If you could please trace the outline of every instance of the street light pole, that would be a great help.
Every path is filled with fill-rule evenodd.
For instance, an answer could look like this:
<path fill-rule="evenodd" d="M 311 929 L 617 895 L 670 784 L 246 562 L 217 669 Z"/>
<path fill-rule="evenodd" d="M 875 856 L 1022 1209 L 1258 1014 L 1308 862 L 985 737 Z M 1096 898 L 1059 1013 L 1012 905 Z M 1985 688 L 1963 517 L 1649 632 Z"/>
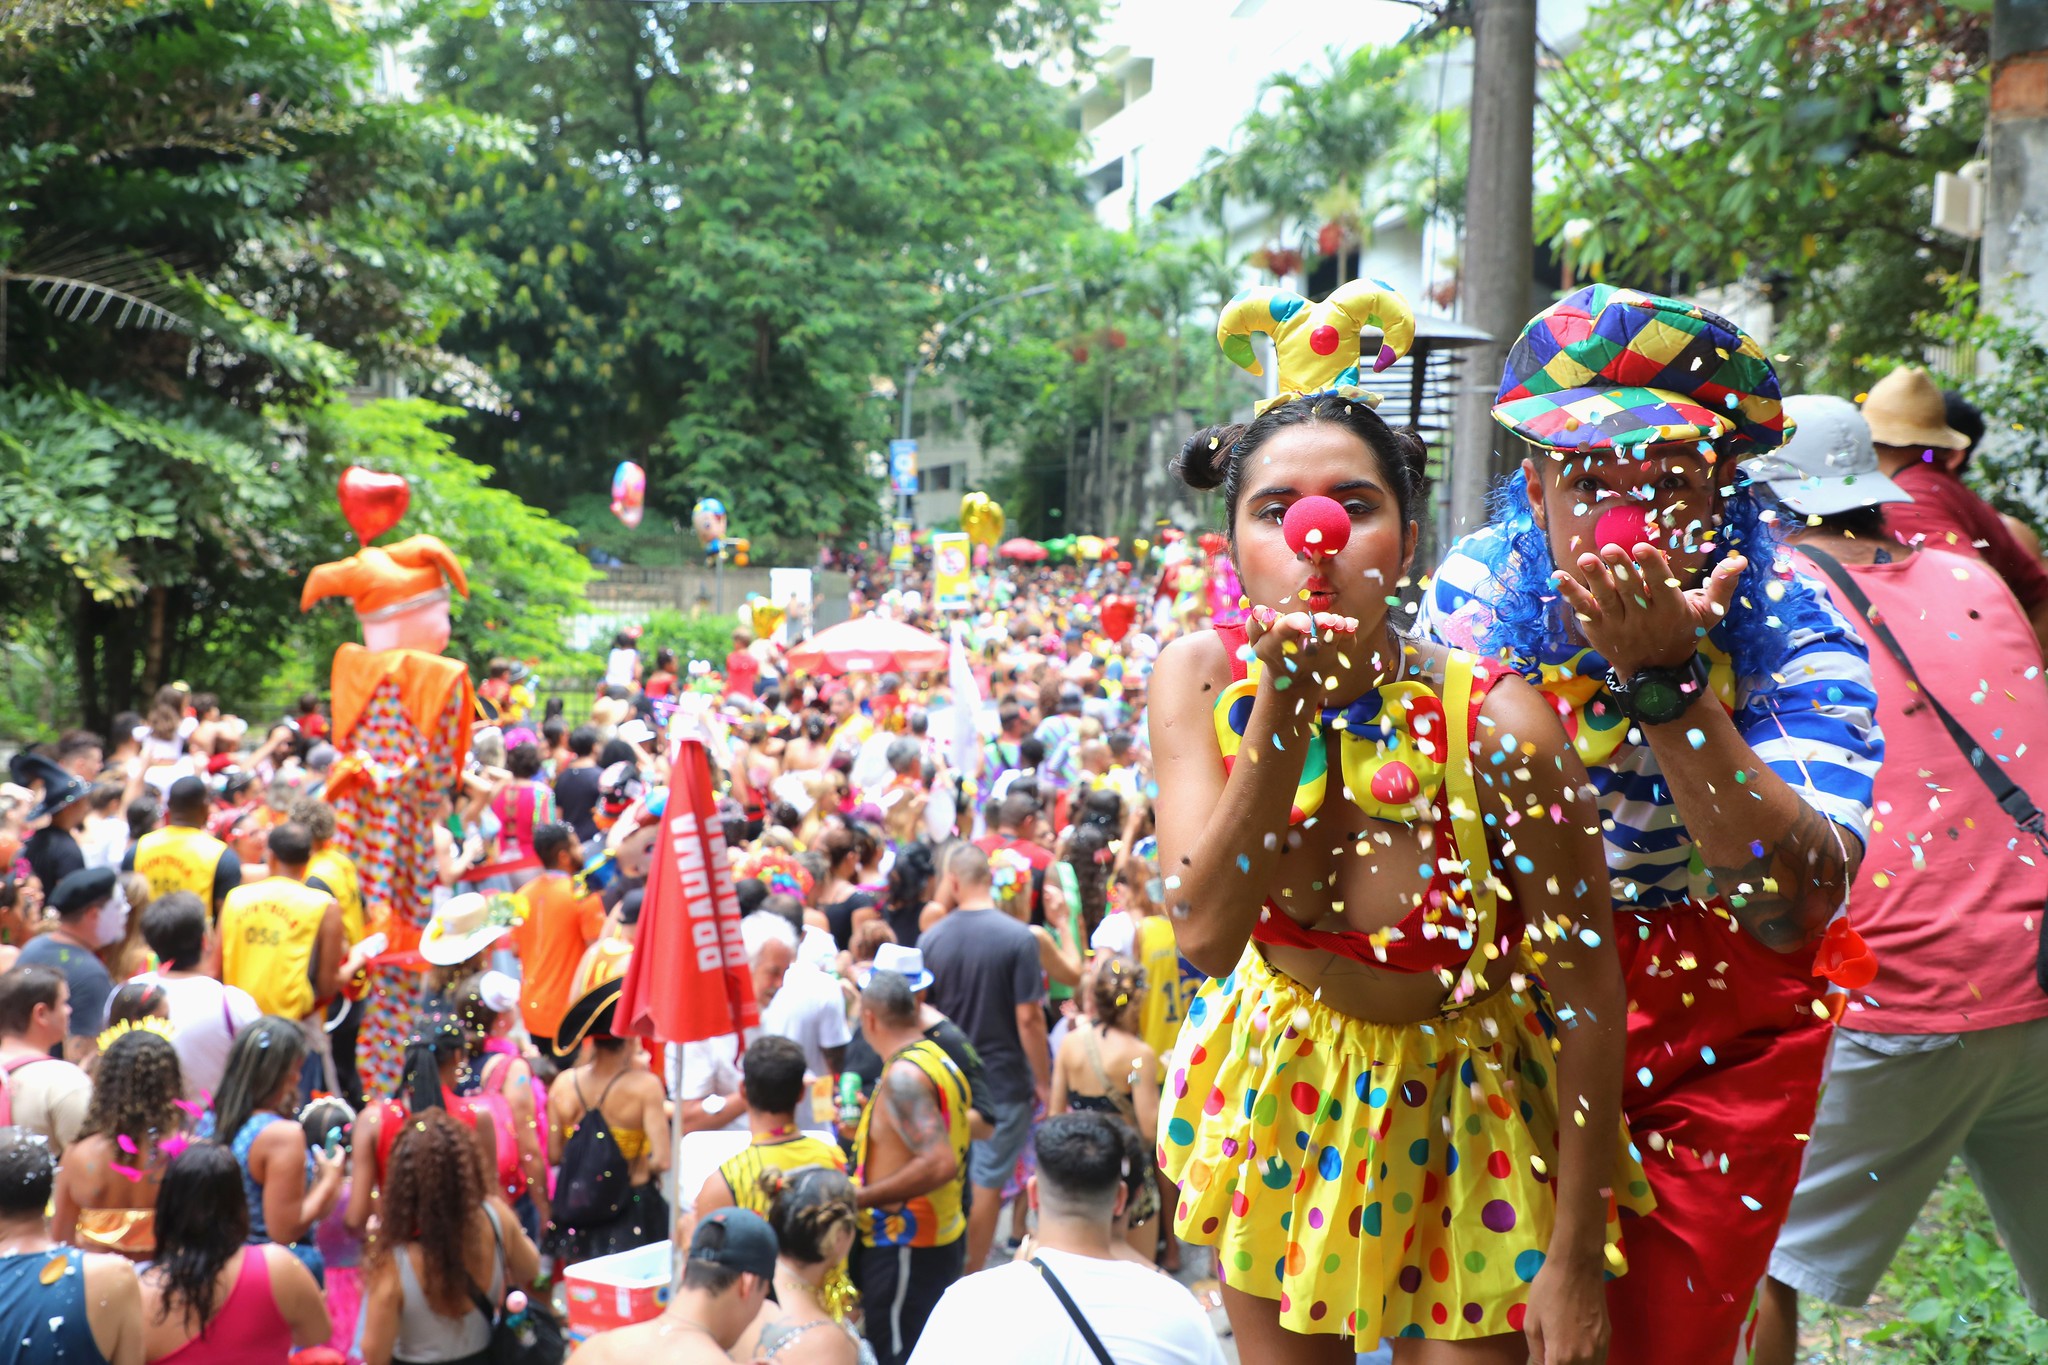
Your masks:
<path fill-rule="evenodd" d="M 933 359 L 937 358 L 939 344 L 946 333 L 984 310 L 1006 303 L 1047 293 L 1061 287 L 1058 283 L 1045 283 L 985 299 L 936 327 L 932 333 Z M 901 390 L 899 433 L 902 440 L 912 440 L 913 402 L 916 382 L 926 362 L 924 357 L 916 356 L 906 369 Z M 915 510 L 915 495 L 906 493 L 898 495 L 898 519 L 906 521 L 914 533 L 916 521 Z M 896 584 L 900 590 L 902 573 L 895 574 Z"/>

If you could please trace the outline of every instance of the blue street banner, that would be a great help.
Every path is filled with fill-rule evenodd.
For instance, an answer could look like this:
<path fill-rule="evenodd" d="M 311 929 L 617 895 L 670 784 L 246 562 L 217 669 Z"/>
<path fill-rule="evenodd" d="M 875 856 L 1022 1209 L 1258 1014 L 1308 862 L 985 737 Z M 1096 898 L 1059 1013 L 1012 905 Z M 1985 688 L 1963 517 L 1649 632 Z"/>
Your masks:
<path fill-rule="evenodd" d="M 917 442 L 913 439 L 895 439 L 889 443 L 889 469 L 892 494 L 899 496 L 914 495 L 920 491 L 917 464 Z"/>

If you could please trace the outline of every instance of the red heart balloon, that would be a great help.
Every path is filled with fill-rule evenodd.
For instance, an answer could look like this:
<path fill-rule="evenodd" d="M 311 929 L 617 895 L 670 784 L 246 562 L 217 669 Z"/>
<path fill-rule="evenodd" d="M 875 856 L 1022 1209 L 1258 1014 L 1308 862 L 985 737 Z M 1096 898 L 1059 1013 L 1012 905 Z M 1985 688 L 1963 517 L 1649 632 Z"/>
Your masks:
<path fill-rule="evenodd" d="M 1103 632 L 1113 641 L 1120 642 L 1129 631 L 1136 617 L 1136 603 L 1131 598 L 1118 596 L 1106 599 L 1100 613 Z"/>
<path fill-rule="evenodd" d="M 346 519 L 362 543 L 367 544 L 397 524 L 408 508 L 410 493 L 409 483 L 403 476 L 377 472 L 352 464 L 341 475 L 338 488 L 338 499 Z"/>

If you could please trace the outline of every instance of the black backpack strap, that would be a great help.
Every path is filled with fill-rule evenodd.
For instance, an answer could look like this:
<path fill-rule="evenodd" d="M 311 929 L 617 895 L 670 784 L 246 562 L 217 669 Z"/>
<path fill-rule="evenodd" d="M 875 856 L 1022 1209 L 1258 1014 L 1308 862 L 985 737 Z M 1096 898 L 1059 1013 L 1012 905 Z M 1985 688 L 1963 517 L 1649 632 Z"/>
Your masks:
<path fill-rule="evenodd" d="M 1078 1330 L 1084 1342 L 1089 1348 L 1100 1365 L 1118 1365 L 1115 1361 L 1066 1288 L 1048 1265 L 1040 1257 L 1033 1257 L 1029 1263 L 1040 1272 L 1049 1287 Z"/>
<path fill-rule="evenodd" d="M 2048 824 L 2034 802 L 1947 709 L 1919 677 L 1904 648 L 1876 612 L 1865 593 L 1840 563 L 1824 552 L 1805 544 L 1796 547 L 1842 591 L 1856 610 L 1860 623 L 1866 626 L 1898 664 L 1943 725 L 1950 738 L 2008 816 L 2048 852 Z"/>

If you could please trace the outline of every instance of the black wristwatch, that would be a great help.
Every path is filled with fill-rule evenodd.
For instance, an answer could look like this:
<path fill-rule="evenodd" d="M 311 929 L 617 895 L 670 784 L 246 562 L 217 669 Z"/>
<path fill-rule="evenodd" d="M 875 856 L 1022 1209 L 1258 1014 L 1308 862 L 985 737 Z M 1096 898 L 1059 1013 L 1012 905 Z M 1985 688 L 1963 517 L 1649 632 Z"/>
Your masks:
<path fill-rule="evenodd" d="M 1611 667 L 1606 676 L 1606 686 L 1625 715 L 1639 725 L 1663 725 L 1677 720 L 1708 687 L 1710 672 L 1708 662 L 1696 651 L 1686 663 L 1671 667 L 1649 667 L 1636 672 L 1624 681 Z"/>

